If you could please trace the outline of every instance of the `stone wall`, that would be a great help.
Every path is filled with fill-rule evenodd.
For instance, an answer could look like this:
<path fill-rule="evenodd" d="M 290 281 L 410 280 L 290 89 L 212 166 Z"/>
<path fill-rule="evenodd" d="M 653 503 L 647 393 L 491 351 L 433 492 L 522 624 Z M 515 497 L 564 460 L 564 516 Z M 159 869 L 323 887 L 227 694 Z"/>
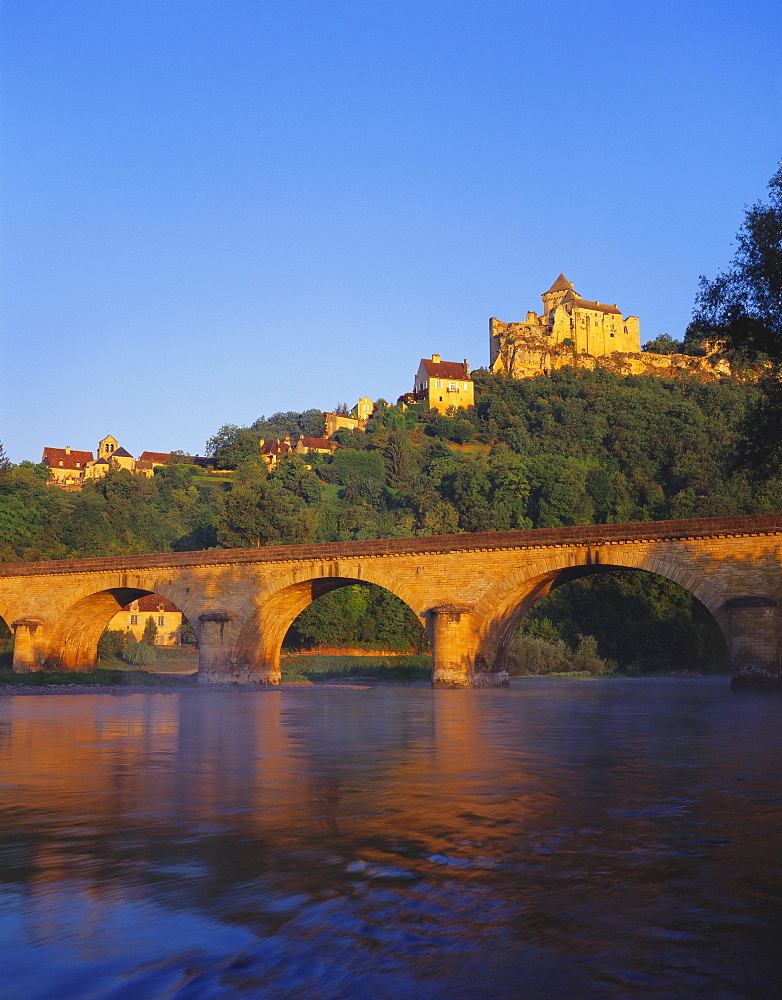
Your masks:
<path fill-rule="evenodd" d="M 683 374 L 695 375 L 707 382 L 731 375 L 729 362 L 717 353 L 699 357 L 680 354 L 664 355 L 648 352 L 614 352 L 600 356 L 578 352 L 573 348 L 556 343 L 542 332 L 534 334 L 514 333 L 503 328 L 515 326 L 494 321 L 497 325 L 493 328 L 491 371 L 515 378 L 531 377 L 567 367 L 574 367 L 589 370 L 604 368 L 618 375 L 653 375 L 663 377 L 672 377 Z"/>

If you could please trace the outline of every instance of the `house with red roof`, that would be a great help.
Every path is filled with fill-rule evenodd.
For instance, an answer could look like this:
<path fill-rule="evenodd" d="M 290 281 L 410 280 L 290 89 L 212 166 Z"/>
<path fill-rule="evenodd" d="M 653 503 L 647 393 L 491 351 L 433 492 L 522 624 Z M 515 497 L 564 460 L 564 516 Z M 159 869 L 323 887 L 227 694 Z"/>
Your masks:
<path fill-rule="evenodd" d="M 139 598 L 127 605 L 111 619 L 107 627 L 110 630 L 130 632 L 136 641 L 141 641 L 145 627 L 150 617 L 157 630 L 155 645 L 167 646 L 180 644 L 183 615 L 172 602 L 158 594 L 149 594 Z"/>
<path fill-rule="evenodd" d="M 414 380 L 414 388 L 411 401 L 409 393 L 405 398 L 407 401 L 426 402 L 429 408 L 445 413 L 451 408 L 466 408 L 474 404 L 474 386 L 467 358 L 462 362 L 443 362 L 439 354 L 433 354 L 430 359 L 422 359 Z"/>
<path fill-rule="evenodd" d="M 331 441 L 326 438 L 314 438 L 302 435 L 296 443 L 294 449 L 297 454 L 305 455 L 310 453 L 323 454 L 332 454 L 336 451 L 338 447 L 337 443 Z"/>
<path fill-rule="evenodd" d="M 43 450 L 41 461 L 49 470 L 50 482 L 59 486 L 80 486 L 84 478 L 85 470 L 94 461 L 92 451 L 80 451 L 72 449 L 68 445 L 64 448 L 55 448 L 46 446 Z"/>
<path fill-rule="evenodd" d="M 260 438 L 259 443 L 261 459 L 270 470 L 274 468 L 281 458 L 290 454 L 295 454 L 296 450 L 294 445 L 292 444 L 290 435 L 286 435 L 282 439 L 268 439 Z"/>
<path fill-rule="evenodd" d="M 170 453 L 161 453 L 148 451 L 144 451 L 135 462 L 135 472 L 142 474 L 147 478 L 151 478 L 154 474 L 155 467 L 165 465 L 169 462 L 171 457 Z"/>

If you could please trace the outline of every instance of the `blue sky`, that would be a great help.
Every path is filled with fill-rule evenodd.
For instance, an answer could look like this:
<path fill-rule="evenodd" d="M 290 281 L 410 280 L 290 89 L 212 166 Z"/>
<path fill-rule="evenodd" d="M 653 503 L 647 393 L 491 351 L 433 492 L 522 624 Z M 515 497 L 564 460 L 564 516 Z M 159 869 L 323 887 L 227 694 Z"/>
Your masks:
<path fill-rule="evenodd" d="M 38 459 L 44 445 L 90 449 L 109 431 L 131 452 L 181 450 L 203 453 L 206 440 L 224 423 L 246 424 L 278 410 L 333 407 L 365 395 L 393 399 L 410 388 L 420 357 L 435 353 L 479 367 L 488 362 L 488 319 L 521 320 L 562 269 L 580 293 L 640 316 L 643 341 L 665 332 L 680 337 L 690 317 L 699 276 L 726 266 L 745 206 L 762 198 L 780 155 L 781 8 L 770 0 L 613 0 L 526 2 L 455 0 L 4 0 L 0 7 L 2 74 L 2 336 L 0 382 L 0 437 L 11 460 Z"/>

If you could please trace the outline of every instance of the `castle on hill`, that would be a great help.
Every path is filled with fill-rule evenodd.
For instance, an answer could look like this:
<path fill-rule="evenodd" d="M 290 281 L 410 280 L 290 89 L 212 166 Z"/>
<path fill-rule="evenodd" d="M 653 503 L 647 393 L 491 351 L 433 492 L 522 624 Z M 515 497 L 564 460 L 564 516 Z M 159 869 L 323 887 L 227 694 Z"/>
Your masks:
<path fill-rule="evenodd" d="M 651 374 L 669 376 L 684 372 L 696 373 L 705 378 L 718 378 L 730 373 L 728 362 L 710 356 L 700 357 L 679 354 L 663 355 L 641 351 L 639 318 L 632 315 L 624 316 L 618 306 L 582 298 L 561 272 L 550 288 L 542 294 L 542 313 L 528 312 L 524 322 L 504 322 L 492 317 L 489 322 L 490 342 L 490 367 L 493 372 L 517 378 L 533 376 L 567 366 L 589 368 L 606 367 L 622 375 Z"/>
<path fill-rule="evenodd" d="M 583 299 L 561 272 L 557 279 L 547 291 L 542 293 L 543 310 L 541 314 L 529 311 L 524 322 L 505 323 L 494 318 L 490 319 L 490 363 L 493 370 L 497 361 L 504 363 L 512 346 L 527 343 L 542 344 L 551 349 L 565 346 L 573 353 L 601 357 L 616 351 L 640 353 L 640 331 L 638 318 L 634 316 L 623 317 L 619 307 Z"/>

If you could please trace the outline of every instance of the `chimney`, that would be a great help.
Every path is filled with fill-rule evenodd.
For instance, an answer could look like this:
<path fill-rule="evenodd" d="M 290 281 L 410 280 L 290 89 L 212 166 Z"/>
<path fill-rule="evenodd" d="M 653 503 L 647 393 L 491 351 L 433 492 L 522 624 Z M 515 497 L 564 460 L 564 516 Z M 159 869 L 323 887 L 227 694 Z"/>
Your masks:
<path fill-rule="evenodd" d="M 66 446 L 65 449 L 65 454 L 70 456 L 71 450 L 70 446 Z"/>
<path fill-rule="evenodd" d="M 439 354 L 433 354 L 432 357 L 432 362 L 438 364 L 441 362 L 441 355 Z"/>
<path fill-rule="evenodd" d="M 463 363 L 464 363 L 465 374 L 468 375 L 470 374 L 470 368 L 469 364 L 468 359 L 465 358 Z"/>

